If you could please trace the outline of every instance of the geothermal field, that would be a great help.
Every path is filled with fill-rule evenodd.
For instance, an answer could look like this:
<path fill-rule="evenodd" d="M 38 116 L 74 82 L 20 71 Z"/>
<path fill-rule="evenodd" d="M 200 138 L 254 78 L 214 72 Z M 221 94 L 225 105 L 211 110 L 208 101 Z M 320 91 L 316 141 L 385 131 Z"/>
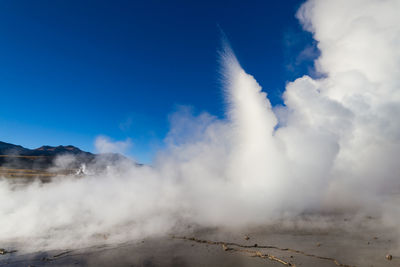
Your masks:
<path fill-rule="evenodd" d="M 281 105 L 273 105 L 255 78 L 241 65 L 223 32 L 220 53 L 222 89 L 226 118 L 219 118 L 206 112 L 195 115 L 183 108 L 170 115 L 170 128 L 163 146 L 150 164 L 141 164 L 118 154 L 91 154 L 71 146 L 59 147 L 60 155 L 54 152 L 56 148 L 46 147 L 33 152 L 19 148 L 11 155 L 3 155 L 0 176 L 0 266 L 298 266 L 400 266 L 400 0 L 308 0 L 299 7 L 296 16 L 304 30 L 312 33 L 320 53 L 315 62 L 315 75 L 303 76 L 287 83 Z M 97 141 L 100 146 L 108 146 L 106 138 Z"/>

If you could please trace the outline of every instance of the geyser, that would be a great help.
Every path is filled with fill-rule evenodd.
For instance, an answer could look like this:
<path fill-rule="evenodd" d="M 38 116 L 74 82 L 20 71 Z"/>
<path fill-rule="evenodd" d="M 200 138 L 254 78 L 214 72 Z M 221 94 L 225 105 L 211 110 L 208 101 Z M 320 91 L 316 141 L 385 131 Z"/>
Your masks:
<path fill-rule="evenodd" d="M 115 242 L 169 232 L 183 224 L 194 223 L 200 226 L 245 226 L 270 223 L 283 218 L 289 220 L 305 212 L 353 211 L 378 214 L 388 225 L 395 225 L 399 218 L 400 165 L 398 161 L 400 153 L 400 52 L 398 48 L 400 44 L 400 0 L 308 0 L 296 14 L 306 30 L 312 31 L 322 55 L 315 62 L 317 72 L 324 73 L 323 78 L 315 79 L 305 76 L 289 83 L 283 96 L 285 106 L 272 107 L 266 95 L 253 77 L 243 70 L 230 47 L 225 44 L 222 53 L 224 89 L 227 103 L 226 119 L 218 119 L 207 113 L 195 116 L 185 110 L 171 115 L 171 130 L 167 137 L 167 148 L 159 152 L 152 166 L 138 166 L 122 161 L 98 175 L 81 178 L 65 177 L 47 184 L 35 183 L 17 187 L 5 179 L 0 180 L 0 237 L 3 242 L 26 242 L 33 249 L 89 245 L 102 237 L 101 242 Z"/>

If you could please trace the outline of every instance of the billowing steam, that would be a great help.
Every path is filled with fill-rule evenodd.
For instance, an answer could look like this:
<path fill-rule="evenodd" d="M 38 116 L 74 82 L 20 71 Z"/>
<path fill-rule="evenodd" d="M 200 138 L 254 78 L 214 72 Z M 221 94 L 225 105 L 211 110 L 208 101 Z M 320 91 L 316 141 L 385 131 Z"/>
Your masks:
<path fill-rule="evenodd" d="M 36 183 L 18 187 L 5 180 L 0 180 L 0 240 L 11 241 L 29 240 L 39 247 L 65 247 L 73 245 L 85 246 L 100 236 L 112 242 L 168 232 L 181 224 L 192 223 L 202 226 L 245 226 L 267 223 L 283 218 L 292 218 L 304 212 L 354 211 L 378 214 L 389 224 L 395 224 L 400 217 L 399 201 L 400 185 L 400 31 L 400 0 L 308 0 L 296 14 L 306 30 L 312 31 L 322 55 L 315 62 L 317 70 L 325 78 L 315 79 L 305 76 L 288 84 L 283 97 L 285 106 L 272 107 L 266 95 L 253 77 L 244 71 L 229 46 L 225 44 L 222 55 L 224 82 L 227 105 L 226 120 L 220 120 L 206 113 L 194 116 L 186 110 L 171 115 L 171 130 L 166 138 L 167 149 L 160 151 L 152 166 L 137 166 L 127 161 L 123 161 L 97 175 L 80 178 L 62 178 L 46 184 Z M 113 145 L 101 138 L 99 145 L 108 152 Z M 115 146 L 122 148 L 123 142 Z"/>

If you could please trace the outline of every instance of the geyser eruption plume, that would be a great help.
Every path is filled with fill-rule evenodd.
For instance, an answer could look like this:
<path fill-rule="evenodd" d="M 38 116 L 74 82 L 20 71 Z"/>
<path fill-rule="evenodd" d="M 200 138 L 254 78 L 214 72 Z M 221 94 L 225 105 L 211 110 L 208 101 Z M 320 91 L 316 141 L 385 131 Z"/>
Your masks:
<path fill-rule="evenodd" d="M 227 118 L 222 121 L 204 112 L 196 117 L 186 110 L 171 115 L 171 130 L 167 137 L 167 149 L 160 151 L 152 166 L 139 167 L 123 161 L 100 174 L 79 179 L 72 177 L 61 178 L 47 184 L 35 183 L 18 187 L 4 179 L 0 181 L 0 236 L 2 241 L 31 241 L 31 249 L 84 246 L 97 241 L 99 236 L 108 238 L 100 242 L 114 242 L 168 232 L 186 223 L 194 223 L 201 226 L 244 226 L 270 223 L 283 218 L 289 220 L 304 212 L 355 211 L 381 215 L 386 224 L 395 224 L 400 217 L 398 196 L 400 187 L 398 159 L 400 155 L 400 51 L 400 20 L 397 14 L 400 9 L 400 0 L 350 0 L 309 0 L 300 9 L 297 15 L 306 30 L 312 31 L 322 55 L 315 62 L 317 71 L 324 74 L 324 78 L 316 79 L 304 76 L 288 84 L 284 96 L 285 107 L 272 107 L 266 95 L 253 77 L 244 71 L 229 46 L 225 44 L 222 54 L 224 83 L 227 105 Z"/>
<path fill-rule="evenodd" d="M 253 196 L 268 196 L 265 193 L 265 185 L 271 189 L 275 189 L 277 179 L 276 165 L 280 159 L 277 151 L 276 142 L 273 136 L 274 128 L 277 123 L 277 119 L 273 111 L 270 103 L 266 95 L 253 77 L 245 72 L 240 65 L 227 42 L 225 42 L 222 56 L 226 82 L 226 96 L 229 106 L 228 115 L 232 136 L 231 144 L 230 145 L 232 149 L 228 160 L 229 164 L 227 172 L 229 177 L 240 183 L 240 187 L 244 194 L 249 198 Z M 261 192 L 255 192 L 258 188 Z"/>

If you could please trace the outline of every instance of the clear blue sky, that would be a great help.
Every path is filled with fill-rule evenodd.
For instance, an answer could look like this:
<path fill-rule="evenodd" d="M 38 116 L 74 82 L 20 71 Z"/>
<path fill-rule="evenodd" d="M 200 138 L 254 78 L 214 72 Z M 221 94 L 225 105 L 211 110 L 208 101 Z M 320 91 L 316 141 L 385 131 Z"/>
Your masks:
<path fill-rule="evenodd" d="M 258 80 L 268 94 L 273 104 L 281 103 L 281 94 L 287 82 L 300 75 L 309 73 L 316 53 L 310 34 L 304 33 L 294 16 L 297 9 L 303 1 L 298 0 L 252 1 L 132 1 L 37 0 L 1 0 L 0 5 L 0 140 L 33 148 L 43 145 L 71 144 L 88 151 L 94 151 L 93 141 L 99 135 L 106 135 L 115 140 L 131 139 L 135 146 L 127 153 L 147 163 L 155 149 L 161 145 L 168 128 L 168 115 L 179 105 L 191 105 L 197 112 L 205 111 L 223 118 L 223 98 L 219 81 L 217 52 L 220 45 L 220 26 L 226 34 L 243 67 Z"/>

